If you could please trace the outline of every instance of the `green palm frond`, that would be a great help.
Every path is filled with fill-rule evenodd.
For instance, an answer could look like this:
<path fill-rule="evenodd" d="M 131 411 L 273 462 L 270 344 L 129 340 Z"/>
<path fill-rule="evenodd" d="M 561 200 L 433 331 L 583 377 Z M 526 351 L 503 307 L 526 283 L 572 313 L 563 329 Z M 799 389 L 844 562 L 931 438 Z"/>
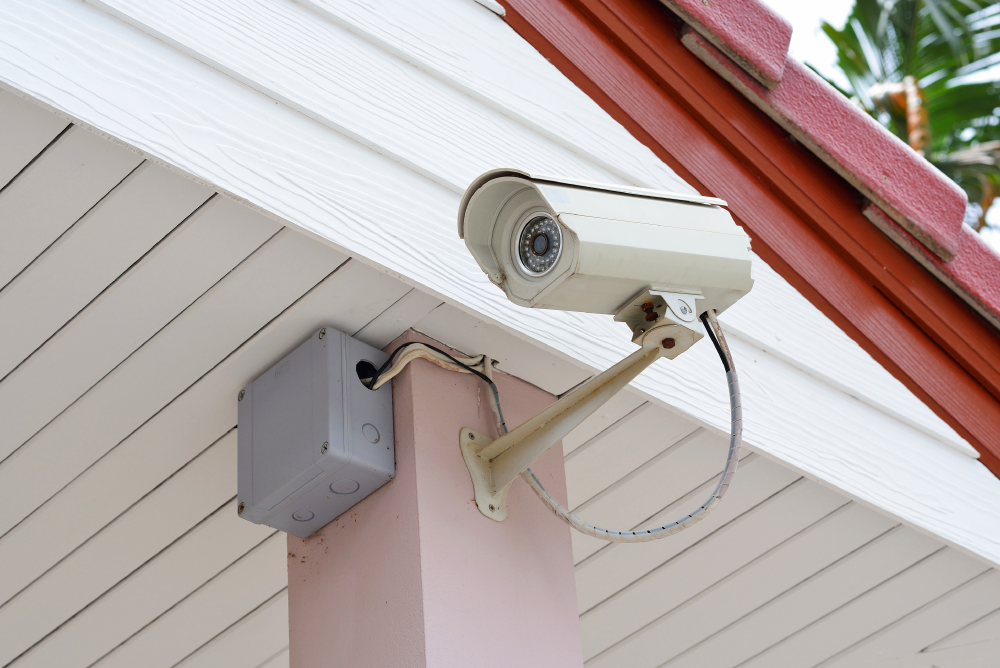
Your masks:
<path fill-rule="evenodd" d="M 965 189 L 971 202 L 991 202 L 994 195 L 1000 196 L 1000 150 L 993 143 L 981 149 L 984 144 L 1000 141 L 1000 81 L 983 79 L 983 72 L 1000 62 L 1000 3 L 983 0 L 857 0 L 844 27 L 839 29 L 825 22 L 821 28 L 837 49 L 837 65 L 848 81 L 847 88 L 838 87 L 845 95 L 857 99 L 867 111 L 903 140 L 908 140 L 905 109 L 886 103 L 887 93 L 909 76 L 915 78 L 924 96 L 931 141 L 924 148 L 929 159 Z"/>

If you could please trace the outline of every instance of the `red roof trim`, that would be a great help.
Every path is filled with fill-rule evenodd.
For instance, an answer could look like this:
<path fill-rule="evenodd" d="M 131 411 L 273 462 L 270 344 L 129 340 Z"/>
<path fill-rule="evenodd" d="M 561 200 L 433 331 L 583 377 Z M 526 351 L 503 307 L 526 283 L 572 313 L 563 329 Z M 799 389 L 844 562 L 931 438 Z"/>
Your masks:
<path fill-rule="evenodd" d="M 679 20 L 653 0 L 504 0 L 507 22 L 638 139 L 701 193 L 725 198 L 734 217 L 752 236 L 754 249 L 778 272 L 977 449 L 985 466 L 1000 475 L 1000 335 L 963 301 L 862 215 L 860 193 L 823 163 L 703 63 L 679 41 Z"/>
<path fill-rule="evenodd" d="M 876 225 L 1000 330 L 1000 256 L 962 222 L 966 203 L 965 193 L 942 173 L 800 63 L 789 58 L 783 82 L 774 90 L 764 89 L 701 36 L 685 28 L 681 38 L 686 47 L 879 207 L 883 215 L 865 215 Z M 887 213 L 894 223 L 884 222 Z"/>
<path fill-rule="evenodd" d="M 793 28 L 788 21 L 768 7 L 755 0 L 661 0 L 671 9 L 702 35 L 767 88 L 774 89 L 782 79 Z"/>
<path fill-rule="evenodd" d="M 687 30 L 681 41 L 698 57 L 880 207 L 929 249 L 945 261 L 953 259 L 958 251 L 967 199 L 963 190 L 922 157 L 807 68 L 793 59 L 788 60 L 783 81 L 773 91 L 763 87 L 700 35 Z"/>
<path fill-rule="evenodd" d="M 931 253 L 911 235 L 895 223 L 886 213 L 873 203 L 868 203 L 863 209 L 864 215 L 884 233 L 906 249 L 929 271 L 952 290 L 963 297 L 996 327 L 1000 328 L 1000 276 L 1000 256 L 984 242 L 980 235 L 964 224 L 961 231 L 959 249 L 954 260 L 945 263 Z"/>

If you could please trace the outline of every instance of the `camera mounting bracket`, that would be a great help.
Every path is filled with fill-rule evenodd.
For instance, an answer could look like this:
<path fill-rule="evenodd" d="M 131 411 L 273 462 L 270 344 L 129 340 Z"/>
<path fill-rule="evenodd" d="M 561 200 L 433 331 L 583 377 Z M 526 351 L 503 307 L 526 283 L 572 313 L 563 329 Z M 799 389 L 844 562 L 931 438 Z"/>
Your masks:
<path fill-rule="evenodd" d="M 651 287 L 636 296 L 614 316 L 614 321 L 627 323 L 633 334 L 633 343 L 640 344 L 653 329 L 659 330 L 655 336 L 662 336 L 665 332 L 660 327 L 666 325 L 673 328 L 673 334 L 668 334 L 675 344 L 666 351 L 665 356 L 671 360 L 684 352 L 706 334 L 698 315 L 697 300 L 704 299 L 700 291 L 687 289 L 675 289 Z"/>
<path fill-rule="evenodd" d="M 640 341 L 641 348 L 600 374 L 592 378 L 520 426 L 494 440 L 465 427 L 460 431 L 460 446 L 472 479 L 477 506 L 485 516 L 496 521 L 505 520 L 507 493 L 512 482 L 551 447 L 609 400 L 659 357 L 673 357 L 679 326 L 673 319 L 660 315 L 655 322 L 647 323 Z"/>

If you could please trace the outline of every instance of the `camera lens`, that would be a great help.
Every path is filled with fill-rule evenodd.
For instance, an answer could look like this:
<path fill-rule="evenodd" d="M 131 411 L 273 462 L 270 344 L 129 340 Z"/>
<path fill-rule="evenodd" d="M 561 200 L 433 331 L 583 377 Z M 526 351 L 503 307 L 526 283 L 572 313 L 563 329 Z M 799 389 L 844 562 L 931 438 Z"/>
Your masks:
<path fill-rule="evenodd" d="M 561 249 L 561 231 L 558 224 L 549 215 L 535 215 L 523 225 L 519 235 L 517 253 L 522 267 L 528 274 L 536 276 L 543 275 L 553 268 L 559 258 Z"/>

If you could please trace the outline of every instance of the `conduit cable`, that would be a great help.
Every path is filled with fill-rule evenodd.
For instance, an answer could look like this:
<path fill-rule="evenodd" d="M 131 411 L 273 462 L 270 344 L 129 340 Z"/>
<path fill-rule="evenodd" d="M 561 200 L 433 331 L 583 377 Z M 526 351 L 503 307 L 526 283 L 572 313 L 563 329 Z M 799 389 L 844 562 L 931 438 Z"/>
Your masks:
<path fill-rule="evenodd" d="M 651 541 L 673 535 L 704 519 L 717 506 L 728 489 L 738 467 L 742 446 L 742 418 L 741 397 L 735 364 L 714 309 L 701 314 L 700 318 L 725 368 L 730 399 L 731 417 L 730 442 L 725 469 L 719 482 L 709 498 L 693 512 L 669 524 L 636 531 L 618 531 L 597 527 L 586 522 L 561 505 L 544 487 L 530 467 L 521 473 L 522 478 L 554 514 L 574 529 L 586 535 L 612 542 L 634 543 Z M 492 379 L 492 361 L 486 356 L 458 359 L 441 350 L 426 344 L 411 342 L 398 347 L 372 379 L 361 379 L 371 389 L 376 389 L 396 375 L 413 359 L 424 358 L 444 368 L 464 373 L 473 373 L 482 379 L 491 390 L 490 401 L 498 434 L 502 435 L 508 432 L 502 413 L 498 390 Z M 410 349 L 397 358 L 397 354 L 405 348 Z"/>
<path fill-rule="evenodd" d="M 483 380 L 491 390 L 491 405 L 496 420 L 505 433 L 507 431 L 500 406 L 498 389 L 492 380 L 492 369 L 493 361 L 484 354 L 474 358 L 456 358 L 436 347 L 420 342 L 407 342 L 397 347 L 386 361 L 371 378 L 360 378 L 361 382 L 371 390 L 376 390 L 401 372 L 405 366 L 415 359 L 423 358 L 445 369 L 462 373 L 471 373 Z"/>
<path fill-rule="evenodd" d="M 739 385 L 734 363 L 723 333 L 713 310 L 702 314 L 701 319 L 725 367 L 729 390 L 731 410 L 730 446 L 725 469 L 719 482 L 709 499 L 693 512 L 669 524 L 638 531 L 618 531 L 600 528 L 586 522 L 565 508 L 546 490 L 530 467 L 520 475 L 547 506 L 562 520 L 578 531 L 587 535 L 612 542 L 634 543 L 651 541 L 673 535 L 704 519 L 718 504 L 726 492 L 737 469 L 742 446 L 742 412 Z"/>

